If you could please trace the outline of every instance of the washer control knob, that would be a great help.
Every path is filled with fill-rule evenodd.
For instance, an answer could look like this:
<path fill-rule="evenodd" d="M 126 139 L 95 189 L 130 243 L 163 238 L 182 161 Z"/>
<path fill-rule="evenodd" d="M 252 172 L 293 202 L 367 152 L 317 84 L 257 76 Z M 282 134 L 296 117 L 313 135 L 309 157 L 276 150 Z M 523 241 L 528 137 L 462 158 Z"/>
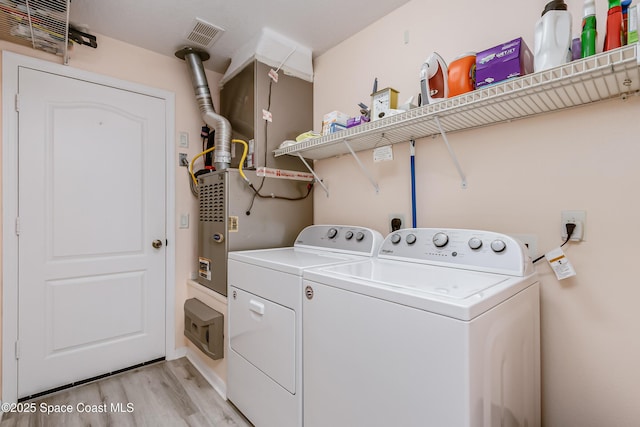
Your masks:
<path fill-rule="evenodd" d="M 474 250 L 477 250 L 481 248 L 482 246 L 482 241 L 481 239 L 476 237 L 472 237 L 468 242 L 469 247 Z"/>
<path fill-rule="evenodd" d="M 345 239 L 347 240 L 351 240 L 353 238 L 354 234 L 352 231 L 347 231 L 345 235 Z"/>
<path fill-rule="evenodd" d="M 401 236 L 398 234 L 393 234 L 390 239 L 391 241 L 394 245 L 400 243 L 401 239 Z"/>
<path fill-rule="evenodd" d="M 356 239 L 359 243 L 361 241 L 365 238 L 365 234 L 362 232 L 357 232 L 356 235 Z"/>
<path fill-rule="evenodd" d="M 447 235 L 446 234 L 442 232 L 437 232 L 433 237 L 433 242 L 436 247 L 440 248 L 446 246 L 449 240 Z"/>
<path fill-rule="evenodd" d="M 338 230 L 335 228 L 330 228 L 327 233 L 328 238 L 333 239 L 338 235 Z"/>
<path fill-rule="evenodd" d="M 407 243 L 407 244 L 412 245 L 416 243 L 417 239 L 417 237 L 413 234 L 408 234 L 405 239 Z"/>
<path fill-rule="evenodd" d="M 498 253 L 502 252 L 506 249 L 506 245 L 504 241 L 499 239 L 495 240 L 491 243 L 491 248 L 494 252 Z"/>

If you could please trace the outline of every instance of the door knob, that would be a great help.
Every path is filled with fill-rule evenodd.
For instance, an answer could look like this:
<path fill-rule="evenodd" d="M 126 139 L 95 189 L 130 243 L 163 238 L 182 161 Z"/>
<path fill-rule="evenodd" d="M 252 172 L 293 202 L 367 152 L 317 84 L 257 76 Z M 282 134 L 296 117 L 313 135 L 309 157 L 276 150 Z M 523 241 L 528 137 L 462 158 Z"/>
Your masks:
<path fill-rule="evenodd" d="M 156 249 L 157 249 L 161 248 L 163 244 L 161 240 L 155 240 L 152 242 L 152 246 Z"/>

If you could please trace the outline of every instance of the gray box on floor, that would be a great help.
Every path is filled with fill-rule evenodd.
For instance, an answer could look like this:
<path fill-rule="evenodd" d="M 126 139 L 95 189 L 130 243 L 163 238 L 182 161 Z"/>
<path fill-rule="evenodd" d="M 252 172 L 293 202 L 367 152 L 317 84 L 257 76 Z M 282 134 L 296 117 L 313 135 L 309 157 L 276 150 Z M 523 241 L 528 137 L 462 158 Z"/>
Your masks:
<path fill-rule="evenodd" d="M 185 301 L 184 307 L 185 317 L 185 324 L 184 335 L 191 341 L 209 357 L 215 360 L 222 359 L 224 354 L 223 348 L 224 315 L 206 305 L 196 298 L 193 298 Z"/>

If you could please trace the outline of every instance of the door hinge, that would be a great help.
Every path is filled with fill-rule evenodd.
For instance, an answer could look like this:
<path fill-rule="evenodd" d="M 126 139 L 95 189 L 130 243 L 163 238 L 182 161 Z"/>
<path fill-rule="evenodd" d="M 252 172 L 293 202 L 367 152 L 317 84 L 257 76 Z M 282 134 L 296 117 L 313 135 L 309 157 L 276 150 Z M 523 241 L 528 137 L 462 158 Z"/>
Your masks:
<path fill-rule="evenodd" d="M 15 231 L 17 236 L 19 236 L 21 231 L 21 227 L 20 218 L 18 217 L 16 217 L 15 224 Z"/>
<path fill-rule="evenodd" d="M 21 354 L 20 353 L 20 343 L 21 342 L 17 341 L 15 343 L 15 356 L 16 360 L 20 359 Z"/>
<path fill-rule="evenodd" d="M 15 96 L 15 111 L 18 112 L 20 111 L 20 96 L 21 95 L 17 94 Z"/>

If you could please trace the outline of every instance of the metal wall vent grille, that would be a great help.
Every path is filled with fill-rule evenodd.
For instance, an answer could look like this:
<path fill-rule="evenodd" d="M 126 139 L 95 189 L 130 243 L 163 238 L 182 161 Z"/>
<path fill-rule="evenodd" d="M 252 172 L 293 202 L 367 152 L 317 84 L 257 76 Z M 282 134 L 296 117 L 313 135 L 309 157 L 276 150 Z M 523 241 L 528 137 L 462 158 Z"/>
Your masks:
<path fill-rule="evenodd" d="M 218 183 L 201 185 L 199 189 L 199 220 L 202 222 L 213 222 L 224 223 L 225 214 L 224 193 L 224 182 L 220 182 Z"/>
<path fill-rule="evenodd" d="M 225 30 L 198 18 L 196 18 L 194 22 L 193 28 L 187 36 L 187 40 L 203 47 L 209 47 L 222 36 Z"/>

